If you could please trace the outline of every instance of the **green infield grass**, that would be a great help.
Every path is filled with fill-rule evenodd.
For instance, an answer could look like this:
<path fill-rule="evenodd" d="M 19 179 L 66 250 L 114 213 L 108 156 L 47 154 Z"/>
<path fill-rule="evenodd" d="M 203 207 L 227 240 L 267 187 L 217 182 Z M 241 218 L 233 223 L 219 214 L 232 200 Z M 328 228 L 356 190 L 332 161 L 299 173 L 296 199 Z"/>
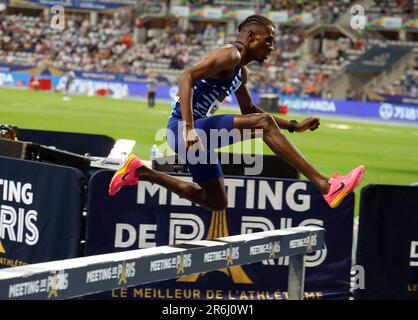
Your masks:
<path fill-rule="evenodd" d="M 132 139 L 136 141 L 134 153 L 145 159 L 149 159 L 151 145 L 163 143 L 154 139 L 157 130 L 165 128 L 170 111 L 170 102 L 158 102 L 153 109 L 148 108 L 145 102 L 133 100 L 118 100 L 101 97 L 72 96 L 69 102 L 63 101 L 62 94 L 57 93 L 37 92 L 8 89 L 0 89 L 0 124 L 11 124 L 22 128 L 87 133 L 104 134 L 116 139 Z M 356 216 L 358 212 L 358 201 L 360 188 L 368 184 L 387 184 L 408 185 L 418 181 L 418 126 L 389 125 L 382 123 L 347 120 L 340 118 L 336 119 L 321 119 L 320 128 L 314 132 L 292 133 L 284 132 L 308 160 L 322 173 L 329 176 L 336 172 L 345 174 L 355 166 L 363 163 L 366 167 L 366 173 L 362 183 L 356 192 Z M 240 147 L 244 152 L 248 152 L 255 143 L 244 142 Z M 287 115 L 283 118 L 301 120 L 303 116 L 291 116 Z M 220 109 L 219 113 L 232 113 L 238 111 Z M 262 149 L 266 153 L 272 153 L 265 144 Z M 237 150 L 234 146 L 230 150 Z"/>

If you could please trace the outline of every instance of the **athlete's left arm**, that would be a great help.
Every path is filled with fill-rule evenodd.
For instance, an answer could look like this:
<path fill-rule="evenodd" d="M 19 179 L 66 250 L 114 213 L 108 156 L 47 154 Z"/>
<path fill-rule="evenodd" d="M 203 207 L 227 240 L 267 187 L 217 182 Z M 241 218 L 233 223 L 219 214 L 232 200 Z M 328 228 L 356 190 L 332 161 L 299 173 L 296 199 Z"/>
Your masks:
<path fill-rule="evenodd" d="M 242 114 L 261 113 L 267 113 L 263 109 L 253 103 L 252 98 L 248 89 L 246 85 L 248 78 L 248 70 L 246 66 L 243 66 L 241 70 L 242 83 L 235 93 Z M 273 116 L 276 123 L 280 128 L 284 129 L 288 129 L 290 126 L 290 122 Z"/>
<path fill-rule="evenodd" d="M 266 113 L 263 109 L 253 103 L 252 98 L 246 85 L 248 77 L 248 70 L 246 66 L 243 66 L 241 70 L 242 83 L 235 93 L 242 114 L 259 113 Z M 319 127 L 320 121 L 319 117 L 308 117 L 301 122 L 293 126 L 294 131 L 298 132 L 302 132 L 308 129 L 312 131 L 317 129 Z M 289 121 L 273 116 L 272 116 L 278 126 L 282 129 L 288 130 L 292 125 Z"/>

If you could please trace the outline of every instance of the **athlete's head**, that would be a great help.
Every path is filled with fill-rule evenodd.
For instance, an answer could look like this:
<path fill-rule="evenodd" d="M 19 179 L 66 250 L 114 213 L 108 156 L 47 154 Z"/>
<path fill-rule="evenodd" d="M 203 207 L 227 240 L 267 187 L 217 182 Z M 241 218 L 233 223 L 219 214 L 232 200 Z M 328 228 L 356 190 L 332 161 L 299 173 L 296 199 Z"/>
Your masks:
<path fill-rule="evenodd" d="M 263 62 L 274 48 L 274 36 L 275 28 L 273 23 L 268 19 L 262 16 L 258 15 L 251 15 L 238 25 L 239 36 L 238 36 L 239 40 L 245 44 L 247 48 L 250 60 L 255 60 L 261 62 Z"/>

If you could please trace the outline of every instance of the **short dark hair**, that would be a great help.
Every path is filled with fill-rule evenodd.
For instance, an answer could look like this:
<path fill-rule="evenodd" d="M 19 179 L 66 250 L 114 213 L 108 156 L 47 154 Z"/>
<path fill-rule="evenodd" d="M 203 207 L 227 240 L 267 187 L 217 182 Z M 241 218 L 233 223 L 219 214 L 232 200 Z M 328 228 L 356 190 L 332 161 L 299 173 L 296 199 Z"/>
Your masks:
<path fill-rule="evenodd" d="M 247 25 L 254 24 L 259 24 L 267 26 L 274 26 L 273 22 L 263 16 L 259 15 L 252 15 L 250 16 L 249 16 L 243 21 L 238 25 L 238 31 L 240 32 L 243 27 Z"/>

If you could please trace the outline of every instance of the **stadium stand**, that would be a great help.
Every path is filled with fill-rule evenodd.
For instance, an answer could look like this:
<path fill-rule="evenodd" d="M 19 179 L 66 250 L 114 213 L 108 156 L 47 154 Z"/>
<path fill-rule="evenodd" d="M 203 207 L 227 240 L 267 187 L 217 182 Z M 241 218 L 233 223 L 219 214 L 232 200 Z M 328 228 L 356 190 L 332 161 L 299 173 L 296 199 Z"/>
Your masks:
<path fill-rule="evenodd" d="M 69 11 L 66 17 L 66 27 L 62 32 L 49 28 L 49 16 L 40 10 L 27 11 L 16 8 L 3 12 L 4 17 L 0 24 L 0 61 L 7 64 L 39 67 L 45 64 L 61 70 L 90 71 L 145 75 L 152 73 L 166 76 L 173 84 L 184 68 L 196 62 L 203 55 L 217 46 L 234 41 L 236 21 L 206 18 L 197 13 L 189 19 L 166 13 L 167 19 L 150 15 L 144 8 L 129 7 L 111 12 L 99 12 L 94 20 L 90 13 L 77 10 Z M 411 47 L 414 52 L 418 52 L 416 35 L 413 31 L 403 35 L 400 31 L 397 40 L 386 30 L 371 30 L 355 34 L 340 23 L 342 17 L 347 14 L 354 1 L 313 1 L 280 0 L 262 1 L 209 0 L 192 1 L 175 0 L 157 2 L 172 8 L 176 6 L 186 6 L 203 8 L 203 6 L 252 10 L 262 13 L 277 12 L 287 12 L 288 18 L 287 22 L 276 23 L 278 27 L 274 51 L 264 65 L 249 65 L 252 70 L 248 86 L 260 93 L 272 93 L 296 96 L 344 98 L 335 87 L 335 80 L 347 73 L 347 66 L 371 47 L 382 44 Z M 367 7 L 367 14 L 392 14 L 407 15 L 416 12 L 417 1 L 385 1 L 371 1 Z M 409 71 L 389 86 L 374 88 L 374 92 L 394 92 L 413 97 L 415 90 L 413 71 Z M 349 93 L 348 98 L 362 98 L 363 94 L 351 94 L 355 88 L 347 87 L 344 91 Z M 307 11 L 311 18 L 303 20 Z M 333 31 L 328 26 L 339 29 Z"/>
<path fill-rule="evenodd" d="M 111 17 L 102 16 L 96 25 L 92 26 L 87 19 L 80 15 L 73 14 L 66 17 L 67 27 L 61 32 L 50 28 L 49 23 L 41 17 L 18 15 L 7 15 L 1 23 L 0 36 L 0 59 L 6 63 L 24 65 L 39 65 L 47 61 L 53 66 L 59 68 L 69 68 L 74 70 L 117 71 L 113 69 L 114 63 L 132 44 L 128 23 L 123 23 L 125 18 L 116 13 Z"/>
<path fill-rule="evenodd" d="M 413 14 L 418 12 L 418 2 L 415 0 L 374 0 L 374 6 L 367 11 L 371 13 L 386 14 Z"/>

